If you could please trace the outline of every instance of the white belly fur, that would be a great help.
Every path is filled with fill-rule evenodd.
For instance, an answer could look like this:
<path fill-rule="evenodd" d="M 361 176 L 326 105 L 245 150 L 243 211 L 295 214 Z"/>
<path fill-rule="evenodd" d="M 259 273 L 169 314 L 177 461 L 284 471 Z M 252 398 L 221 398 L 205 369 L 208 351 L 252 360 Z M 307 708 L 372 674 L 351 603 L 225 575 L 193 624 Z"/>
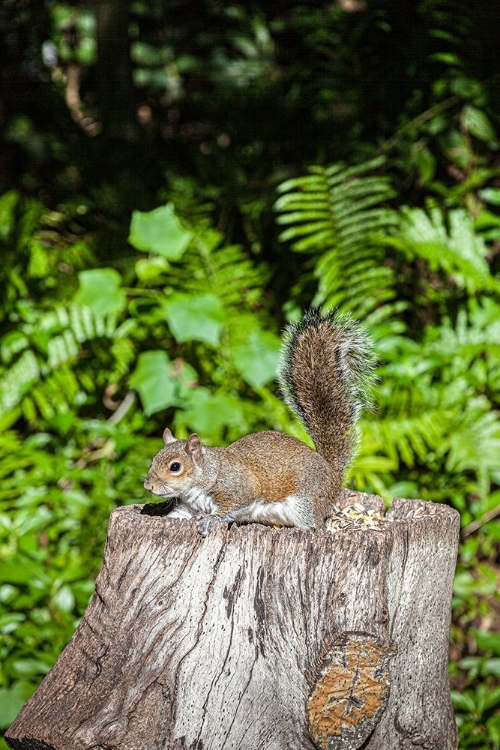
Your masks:
<path fill-rule="evenodd" d="M 202 490 L 192 488 L 183 495 L 182 499 L 185 504 L 196 513 L 217 514 L 218 506 L 210 495 Z"/>
<path fill-rule="evenodd" d="M 283 501 L 279 501 L 268 503 L 258 500 L 245 507 L 232 512 L 228 515 L 232 516 L 237 522 L 254 522 L 274 525 L 294 526 L 305 529 L 314 528 L 314 520 L 303 499 L 295 495 L 290 495 Z"/>

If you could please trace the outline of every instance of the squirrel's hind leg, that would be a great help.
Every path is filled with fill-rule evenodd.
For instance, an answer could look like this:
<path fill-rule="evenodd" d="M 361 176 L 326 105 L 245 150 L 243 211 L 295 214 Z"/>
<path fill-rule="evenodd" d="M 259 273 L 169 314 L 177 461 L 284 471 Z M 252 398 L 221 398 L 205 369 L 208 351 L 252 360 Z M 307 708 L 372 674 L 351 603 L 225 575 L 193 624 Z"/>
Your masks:
<path fill-rule="evenodd" d="M 213 526 L 220 522 L 244 524 L 249 523 L 259 523 L 267 525 L 278 525 L 296 527 L 304 529 L 310 529 L 315 528 L 314 516 L 310 500 L 300 495 L 290 495 L 282 501 L 267 502 L 261 499 L 255 501 L 247 505 L 234 510 L 222 516 L 208 515 L 201 518 L 198 524 L 199 533 L 206 537 Z"/>

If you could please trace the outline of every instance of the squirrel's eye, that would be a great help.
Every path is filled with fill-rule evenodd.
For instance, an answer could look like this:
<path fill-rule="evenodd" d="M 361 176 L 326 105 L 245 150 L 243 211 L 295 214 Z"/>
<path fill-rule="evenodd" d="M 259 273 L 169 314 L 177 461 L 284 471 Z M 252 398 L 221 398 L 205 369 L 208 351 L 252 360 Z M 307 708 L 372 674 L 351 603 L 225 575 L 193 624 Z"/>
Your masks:
<path fill-rule="evenodd" d="M 179 473 L 182 468 L 182 464 L 179 462 L 175 461 L 170 464 L 169 468 L 170 472 L 175 473 Z"/>

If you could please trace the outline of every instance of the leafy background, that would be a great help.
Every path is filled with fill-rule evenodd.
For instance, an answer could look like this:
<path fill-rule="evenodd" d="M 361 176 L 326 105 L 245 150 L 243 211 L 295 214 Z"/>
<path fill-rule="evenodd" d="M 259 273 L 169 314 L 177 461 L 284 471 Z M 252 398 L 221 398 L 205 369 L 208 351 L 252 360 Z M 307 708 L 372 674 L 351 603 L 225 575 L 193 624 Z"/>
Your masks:
<path fill-rule="evenodd" d="M 498 411 L 500 398 L 500 188 L 499 155 L 500 6 L 481 0 L 468 6 L 456 0 L 340 0 L 332 2 L 226 4 L 217 1 L 105 0 L 97 4 L 4 0 L 1 5 L 0 152 L 0 521 L 0 722 L 5 730 L 56 659 L 86 608 L 100 564 L 109 514 L 116 505 L 147 500 L 141 483 L 167 423 L 180 438 L 197 429 L 208 443 L 224 444 L 254 430 L 273 428 L 306 437 L 276 395 L 274 376 L 281 328 L 310 305 L 348 308 L 370 328 L 379 354 L 378 410 L 363 419 L 363 442 L 349 481 L 356 489 L 449 503 L 461 512 L 462 535 L 454 595 L 450 655 L 452 694 L 463 748 L 500 748 L 500 424 Z"/>

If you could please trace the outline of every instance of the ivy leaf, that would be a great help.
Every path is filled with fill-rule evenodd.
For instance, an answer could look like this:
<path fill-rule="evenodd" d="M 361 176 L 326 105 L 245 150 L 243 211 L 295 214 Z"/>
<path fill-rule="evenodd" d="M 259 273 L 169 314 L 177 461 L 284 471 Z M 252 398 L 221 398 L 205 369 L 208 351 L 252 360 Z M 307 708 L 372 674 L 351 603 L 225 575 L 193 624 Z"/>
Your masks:
<path fill-rule="evenodd" d="M 215 295 L 209 294 L 194 297 L 187 295 L 175 294 L 163 305 L 170 329 L 178 343 L 193 340 L 205 342 L 215 347 L 219 342 L 225 318 L 224 311 L 221 304 Z"/>
<path fill-rule="evenodd" d="M 254 328 L 245 336 L 238 335 L 238 341 L 232 347 L 232 354 L 235 367 L 247 383 L 253 387 L 261 387 L 273 380 L 276 374 L 280 349 L 280 341 L 276 335 L 271 332 Z"/>
<path fill-rule="evenodd" d="M 130 378 L 130 385 L 138 391 L 147 417 L 170 406 L 175 402 L 176 387 L 175 382 L 170 376 L 170 362 L 165 352 L 160 350 L 142 352 L 139 357 L 137 366 Z"/>
<path fill-rule="evenodd" d="M 145 351 L 139 356 L 137 366 L 130 379 L 130 385 L 138 391 L 145 411 L 148 416 L 171 406 L 182 404 L 189 400 L 197 379 L 197 373 L 190 365 L 180 359 L 171 362 L 165 352 L 161 350 Z"/>
<path fill-rule="evenodd" d="M 187 408 L 176 415 L 176 426 L 186 426 L 199 432 L 202 437 L 211 441 L 218 440 L 223 429 L 227 427 L 236 427 L 243 433 L 248 427 L 243 411 L 241 402 L 238 398 L 225 394 L 212 393 L 209 389 L 198 387 L 192 394 Z"/>
<path fill-rule="evenodd" d="M 124 290 L 120 287 L 122 279 L 117 270 L 110 268 L 84 270 L 79 273 L 79 288 L 72 301 L 77 305 L 90 308 L 96 315 L 101 316 L 120 313 L 124 309 L 126 302 L 126 296 Z"/>
<path fill-rule="evenodd" d="M 168 262 L 164 257 L 154 256 L 146 258 L 140 258 L 135 265 L 135 271 L 139 280 L 145 283 L 148 283 L 155 280 L 163 273 L 168 270 L 169 266 Z"/>
<path fill-rule="evenodd" d="M 149 212 L 133 211 L 128 241 L 138 250 L 156 253 L 170 260 L 179 260 L 187 248 L 193 236 L 192 232 L 184 227 L 175 213 L 174 205 L 170 203 Z"/>

